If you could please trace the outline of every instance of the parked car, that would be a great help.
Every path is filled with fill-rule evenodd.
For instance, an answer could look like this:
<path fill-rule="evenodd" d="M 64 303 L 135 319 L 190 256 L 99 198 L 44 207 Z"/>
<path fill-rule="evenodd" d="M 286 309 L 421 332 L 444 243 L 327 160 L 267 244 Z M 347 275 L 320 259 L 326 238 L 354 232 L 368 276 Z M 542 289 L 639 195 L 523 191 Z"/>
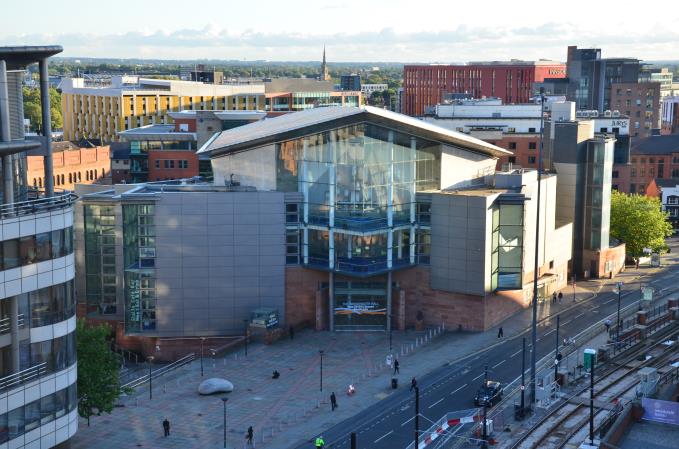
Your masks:
<path fill-rule="evenodd" d="M 474 399 L 475 406 L 481 406 L 485 405 L 491 407 L 497 403 L 502 399 L 503 393 L 503 388 L 500 382 L 494 381 L 488 381 L 479 388 Z"/>

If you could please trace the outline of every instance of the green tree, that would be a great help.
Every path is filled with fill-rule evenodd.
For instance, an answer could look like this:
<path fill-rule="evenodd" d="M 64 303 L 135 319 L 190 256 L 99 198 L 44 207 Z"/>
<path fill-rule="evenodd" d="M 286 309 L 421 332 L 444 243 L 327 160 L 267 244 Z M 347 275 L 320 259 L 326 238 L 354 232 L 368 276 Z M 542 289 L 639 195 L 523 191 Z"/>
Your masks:
<path fill-rule="evenodd" d="M 119 357 L 111 351 L 109 339 L 112 331 L 108 324 L 93 326 L 87 326 L 84 319 L 79 319 L 77 323 L 76 336 L 76 342 L 78 358 L 78 378 L 77 382 L 78 402 L 78 414 L 88 420 L 94 415 L 99 415 L 103 412 L 110 414 L 121 393 L 119 382 Z"/>
<path fill-rule="evenodd" d="M 40 131 L 42 127 L 42 111 L 40 97 L 40 90 L 36 88 L 23 87 L 24 112 L 24 116 L 30 120 L 30 127 L 32 131 Z M 61 94 L 54 88 L 49 88 L 51 120 L 51 125 L 53 130 L 60 129 L 63 127 L 63 120 L 61 108 Z"/>
<path fill-rule="evenodd" d="M 649 248 L 656 252 L 667 250 L 665 239 L 672 235 L 673 230 L 668 218 L 668 214 L 662 211 L 660 200 L 642 195 L 622 193 L 614 190 L 611 197 L 610 232 L 612 236 L 621 240 L 626 244 L 626 254 L 636 260 L 643 255 L 643 248 Z"/>

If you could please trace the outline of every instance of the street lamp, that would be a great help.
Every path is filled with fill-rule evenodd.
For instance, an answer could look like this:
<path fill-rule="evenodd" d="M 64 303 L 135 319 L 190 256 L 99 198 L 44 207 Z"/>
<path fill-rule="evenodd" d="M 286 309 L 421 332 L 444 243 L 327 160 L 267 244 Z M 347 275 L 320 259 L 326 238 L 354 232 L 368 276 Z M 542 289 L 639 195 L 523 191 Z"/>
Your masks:
<path fill-rule="evenodd" d="M 414 388 L 415 394 L 415 415 L 414 419 L 415 423 L 415 448 L 419 448 L 419 433 L 420 435 L 419 426 L 419 387 L 415 386 Z"/>
<path fill-rule="evenodd" d="M 616 283 L 618 296 L 617 309 L 617 314 L 616 335 L 616 342 L 619 341 L 619 336 L 621 324 L 620 318 L 621 298 L 621 292 L 623 284 L 623 282 L 618 282 Z"/>
<path fill-rule="evenodd" d="M 229 398 L 223 397 L 221 399 L 223 402 L 223 447 L 226 448 L 226 440 L 227 436 L 226 427 L 226 404 Z"/>
<path fill-rule="evenodd" d="M 152 399 L 152 363 L 154 359 L 154 357 L 152 356 L 148 356 L 147 358 L 149 369 L 149 399 Z"/>
<path fill-rule="evenodd" d="M 393 330 L 392 315 L 390 314 L 388 315 L 389 323 L 389 353 L 393 352 L 392 351 L 392 328 Z"/>
<path fill-rule="evenodd" d="M 245 343 L 245 355 L 247 358 L 248 350 L 248 319 L 245 319 L 243 320 L 244 324 L 244 331 L 245 339 L 244 337 Z"/>
<path fill-rule="evenodd" d="M 537 335 L 537 312 L 538 290 L 539 258 L 540 251 L 539 248 L 540 225 L 541 203 L 541 188 L 543 155 L 544 133 L 544 105 L 545 101 L 544 88 L 540 87 L 540 94 L 541 99 L 540 142 L 538 150 L 537 173 L 536 218 L 534 258 L 533 289 L 532 319 L 531 332 L 531 340 L 532 344 L 531 359 L 530 388 L 530 401 L 532 405 L 536 399 L 536 373 Z"/>
<path fill-rule="evenodd" d="M 322 394 L 323 388 L 323 360 L 324 350 L 319 350 L 320 360 L 320 391 Z"/>
<path fill-rule="evenodd" d="M 203 356 L 204 352 L 204 342 L 206 338 L 205 337 L 201 337 L 201 351 L 200 362 L 201 372 L 201 376 L 204 376 Z"/>

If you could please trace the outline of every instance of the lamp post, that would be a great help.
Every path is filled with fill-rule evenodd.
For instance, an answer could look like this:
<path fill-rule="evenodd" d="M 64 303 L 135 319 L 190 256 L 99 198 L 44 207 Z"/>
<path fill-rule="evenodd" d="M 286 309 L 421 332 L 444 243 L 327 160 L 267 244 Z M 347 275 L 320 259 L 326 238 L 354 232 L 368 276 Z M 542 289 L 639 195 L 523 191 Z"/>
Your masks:
<path fill-rule="evenodd" d="M 245 355 L 247 358 L 248 350 L 248 336 L 249 338 L 248 331 L 248 319 L 245 319 L 243 320 L 244 324 L 244 332 L 245 338 L 244 336 L 245 344 Z"/>
<path fill-rule="evenodd" d="M 229 398 L 223 397 L 221 399 L 223 402 L 223 448 L 226 448 L 226 440 L 227 436 L 226 427 L 226 404 Z"/>
<path fill-rule="evenodd" d="M 152 399 L 152 363 L 154 359 L 154 357 L 152 356 L 148 356 L 147 358 L 149 369 L 149 399 Z"/>
<path fill-rule="evenodd" d="M 590 409 L 589 426 L 589 430 L 590 442 L 591 446 L 594 446 L 594 370 L 595 360 L 593 355 L 591 359 L 590 376 Z"/>
<path fill-rule="evenodd" d="M 390 320 L 389 331 L 389 352 L 391 355 L 392 349 L 392 328 L 393 330 L 392 316 L 390 313 L 388 316 L 389 322 Z"/>
<path fill-rule="evenodd" d="M 521 392 L 520 415 L 523 419 L 525 408 L 525 362 L 526 356 L 525 358 L 526 346 L 526 339 L 527 338 L 523 337 L 522 342 L 522 355 L 521 378 L 521 384 L 520 388 Z"/>
<path fill-rule="evenodd" d="M 483 404 L 483 420 L 482 439 L 481 448 L 486 449 L 487 447 L 487 403 L 488 401 L 484 399 Z M 486 364 L 484 367 L 484 389 L 488 389 L 488 367 Z"/>
<path fill-rule="evenodd" d="M 544 92 L 544 88 L 540 88 L 541 106 L 540 135 L 540 142 L 538 150 L 537 185 L 536 206 L 536 224 L 534 256 L 533 291 L 531 337 L 532 348 L 531 355 L 530 392 L 530 403 L 534 404 L 536 397 L 536 373 L 537 335 L 537 308 L 538 294 L 539 252 L 540 218 L 541 210 L 540 206 L 541 200 L 541 188 L 543 155 L 544 133 L 544 103 L 545 99 Z"/>
<path fill-rule="evenodd" d="M 557 315 L 556 332 L 555 350 L 554 373 L 554 381 L 556 382 L 558 379 L 558 366 L 560 361 L 559 346 L 559 335 L 560 319 L 560 315 Z"/>
<path fill-rule="evenodd" d="M 319 350 L 320 360 L 320 391 L 322 394 L 323 388 L 323 360 L 324 350 Z"/>
<path fill-rule="evenodd" d="M 204 368 L 203 361 L 204 349 L 204 345 L 205 337 L 201 337 L 201 353 L 200 360 L 201 376 L 204 376 Z"/>
<path fill-rule="evenodd" d="M 620 318 L 621 300 L 621 292 L 623 284 L 622 282 L 618 282 L 616 283 L 618 296 L 617 309 L 617 313 L 616 334 L 616 342 L 619 341 L 619 337 L 621 324 Z"/>

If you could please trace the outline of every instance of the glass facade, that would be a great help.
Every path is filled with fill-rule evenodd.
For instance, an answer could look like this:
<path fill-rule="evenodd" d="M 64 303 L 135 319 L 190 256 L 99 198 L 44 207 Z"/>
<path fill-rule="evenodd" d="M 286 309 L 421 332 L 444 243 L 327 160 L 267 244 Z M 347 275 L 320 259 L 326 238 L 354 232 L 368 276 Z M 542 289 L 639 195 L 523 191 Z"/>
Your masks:
<path fill-rule="evenodd" d="M 522 289 L 523 234 L 523 221 L 524 209 L 522 204 L 499 204 L 493 207 L 492 255 L 491 260 L 491 290 L 502 289 Z"/>
<path fill-rule="evenodd" d="M 612 163 L 613 157 L 611 145 L 607 145 L 603 142 L 591 142 L 588 147 L 587 184 L 585 192 L 585 221 L 584 225 L 585 249 L 599 250 L 609 246 L 611 190 L 612 178 Z"/>
<path fill-rule="evenodd" d="M 335 330 L 383 330 L 386 325 L 387 313 L 386 282 L 377 280 L 363 281 L 356 280 L 352 281 L 336 281 L 334 285 L 335 297 L 334 320 Z"/>
<path fill-rule="evenodd" d="M 416 242 L 417 220 L 415 196 L 416 191 L 440 188 L 440 144 L 371 124 L 363 123 L 276 144 L 276 188 L 280 191 L 302 192 L 304 200 L 300 207 L 300 258 L 303 264 L 349 274 L 369 275 L 416 263 Z"/>
<path fill-rule="evenodd" d="M 94 205 L 86 204 L 84 208 L 85 250 L 86 299 L 88 313 L 95 311 L 100 314 L 117 314 L 116 285 L 115 239 L 115 209 L 113 205 Z"/>
<path fill-rule="evenodd" d="M 73 253 L 73 232 L 72 227 L 62 229 L 3 241 L 0 247 L 0 255 L 1 269 L 6 270 L 66 256 Z"/>
<path fill-rule="evenodd" d="M 156 325 L 155 309 L 156 305 L 155 286 L 155 227 L 154 222 L 155 206 L 151 204 L 124 204 L 123 209 L 123 240 L 125 275 L 125 325 L 126 331 L 131 333 L 155 330 Z"/>

